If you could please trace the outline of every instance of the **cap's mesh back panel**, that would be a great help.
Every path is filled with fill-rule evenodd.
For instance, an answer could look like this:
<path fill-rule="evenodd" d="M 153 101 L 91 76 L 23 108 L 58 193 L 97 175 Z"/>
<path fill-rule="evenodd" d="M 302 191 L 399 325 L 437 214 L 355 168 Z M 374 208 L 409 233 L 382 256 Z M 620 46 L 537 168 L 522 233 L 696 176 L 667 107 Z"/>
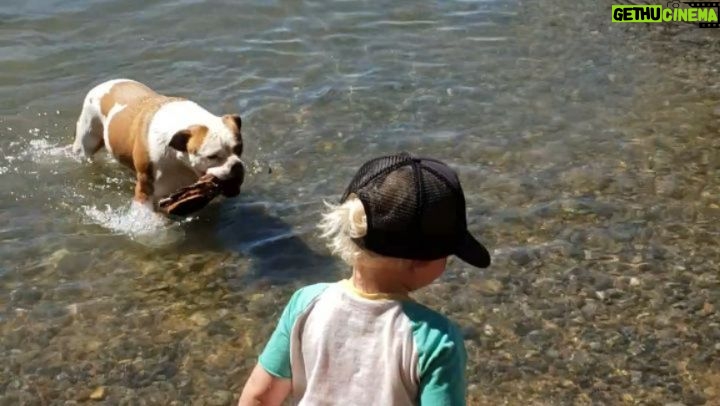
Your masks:
<path fill-rule="evenodd" d="M 436 163 L 414 160 L 409 154 L 399 154 L 371 160 L 361 167 L 343 196 L 343 201 L 353 192 L 364 202 L 368 221 L 368 235 L 361 241 L 367 248 L 379 254 L 404 258 L 427 259 L 437 258 L 450 254 L 457 243 L 457 239 L 464 227 L 464 203 L 453 184 L 455 179 L 443 179 L 448 177 L 447 173 L 437 175 L 443 171 L 435 169 Z"/>
<path fill-rule="evenodd" d="M 418 218 L 423 232 L 429 235 L 451 238 L 455 236 L 458 229 L 461 225 L 461 220 L 458 211 L 459 202 L 457 196 L 448 189 L 447 185 L 432 172 L 422 169 L 423 185 L 423 208 L 422 215 Z"/>
<path fill-rule="evenodd" d="M 413 230 L 416 226 L 414 222 L 418 209 L 417 194 L 415 188 L 415 178 L 412 166 L 407 165 L 391 172 L 386 176 L 377 177 L 364 188 L 361 193 L 363 199 L 372 210 L 369 217 L 372 223 L 371 227 L 375 229 L 387 230 L 392 232 L 409 231 Z"/>
<path fill-rule="evenodd" d="M 344 201 L 350 193 L 356 193 L 367 185 L 371 181 L 376 178 L 381 177 L 393 170 L 411 161 L 411 157 L 406 154 L 399 154 L 395 155 L 373 159 L 367 162 L 360 168 L 349 185 L 341 200 Z"/>

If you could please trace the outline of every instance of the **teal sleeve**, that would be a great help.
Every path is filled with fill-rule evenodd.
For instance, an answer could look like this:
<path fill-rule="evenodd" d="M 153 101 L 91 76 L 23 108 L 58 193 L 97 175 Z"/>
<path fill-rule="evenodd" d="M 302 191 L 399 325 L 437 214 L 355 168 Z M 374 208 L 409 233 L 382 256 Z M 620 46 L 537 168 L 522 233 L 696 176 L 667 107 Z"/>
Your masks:
<path fill-rule="evenodd" d="M 279 378 L 291 379 L 291 359 L 290 352 L 291 334 L 298 316 L 302 314 L 328 286 L 328 284 L 315 284 L 300 289 L 294 293 L 285 308 L 274 331 L 259 358 L 260 365 L 270 374 Z"/>
<path fill-rule="evenodd" d="M 459 330 L 450 320 L 439 314 L 416 303 L 409 303 L 403 306 L 405 314 L 410 318 L 413 331 L 413 337 L 418 351 L 419 401 L 419 405 L 436 406 L 457 406 L 466 404 L 466 383 L 465 372 L 467 356 L 463 339 Z"/>

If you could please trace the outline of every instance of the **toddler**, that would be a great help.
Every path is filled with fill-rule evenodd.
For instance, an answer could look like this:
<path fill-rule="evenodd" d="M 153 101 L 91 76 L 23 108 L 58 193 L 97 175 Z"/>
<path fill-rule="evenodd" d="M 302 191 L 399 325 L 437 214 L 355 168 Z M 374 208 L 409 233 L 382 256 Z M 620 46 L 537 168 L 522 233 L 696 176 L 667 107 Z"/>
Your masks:
<path fill-rule="evenodd" d="M 437 160 L 401 153 L 371 160 L 361 167 L 343 195 L 339 205 L 330 205 L 319 225 L 330 249 L 352 267 L 351 278 L 338 282 L 311 285 L 296 291 L 285 308 L 277 326 L 242 392 L 239 405 L 280 405 L 290 393 L 296 405 L 382 406 L 405 405 L 465 405 L 465 377 L 466 355 L 463 339 L 458 328 L 444 316 L 412 300 L 409 293 L 430 284 L 444 273 L 448 256 L 454 255 L 474 266 L 484 268 L 490 265 L 489 252 L 467 230 L 465 199 L 458 177 L 447 165 Z"/>

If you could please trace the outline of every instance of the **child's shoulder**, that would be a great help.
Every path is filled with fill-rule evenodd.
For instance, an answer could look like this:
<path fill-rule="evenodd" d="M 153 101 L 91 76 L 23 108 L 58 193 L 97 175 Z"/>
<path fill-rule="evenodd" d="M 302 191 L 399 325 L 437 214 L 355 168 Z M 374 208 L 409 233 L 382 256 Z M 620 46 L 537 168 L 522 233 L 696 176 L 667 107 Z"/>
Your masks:
<path fill-rule="evenodd" d="M 328 287 L 332 285 L 331 283 L 315 283 L 317 284 L 308 285 L 300 288 L 295 291 L 288 302 L 288 309 L 292 312 L 301 312 L 313 303 Z"/>
<path fill-rule="evenodd" d="M 427 324 L 433 327 L 438 328 L 451 329 L 456 328 L 455 323 L 444 315 L 422 304 L 415 301 L 405 301 L 402 305 L 403 311 L 410 320 L 417 323 Z"/>
<path fill-rule="evenodd" d="M 458 326 L 448 318 L 440 313 L 414 301 L 410 301 L 402 303 L 402 308 L 403 312 L 410 322 L 415 340 L 430 345 L 443 345 L 443 343 L 452 343 L 459 344 L 463 342 L 462 334 Z"/>
<path fill-rule="evenodd" d="M 292 298 L 296 300 L 308 299 L 312 300 L 312 298 L 316 297 L 325 291 L 333 283 L 322 282 L 324 283 L 317 283 L 305 286 L 298 289 L 293 293 Z"/>

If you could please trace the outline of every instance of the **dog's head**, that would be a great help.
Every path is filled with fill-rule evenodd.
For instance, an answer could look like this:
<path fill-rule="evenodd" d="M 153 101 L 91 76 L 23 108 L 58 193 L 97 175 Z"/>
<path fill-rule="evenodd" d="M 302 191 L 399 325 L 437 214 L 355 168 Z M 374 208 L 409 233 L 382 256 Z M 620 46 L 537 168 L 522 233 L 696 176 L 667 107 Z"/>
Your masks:
<path fill-rule="evenodd" d="M 244 179 L 245 169 L 241 157 L 243 150 L 243 142 L 241 132 L 241 119 L 239 115 L 229 114 L 221 117 L 218 122 L 193 125 L 174 134 L 169 145 L 176 150 L 183 153 L 183 158 L 199 177 L 209 173 L 223 182 L 223 195 L 230 197 L 238 195 Z"/>

